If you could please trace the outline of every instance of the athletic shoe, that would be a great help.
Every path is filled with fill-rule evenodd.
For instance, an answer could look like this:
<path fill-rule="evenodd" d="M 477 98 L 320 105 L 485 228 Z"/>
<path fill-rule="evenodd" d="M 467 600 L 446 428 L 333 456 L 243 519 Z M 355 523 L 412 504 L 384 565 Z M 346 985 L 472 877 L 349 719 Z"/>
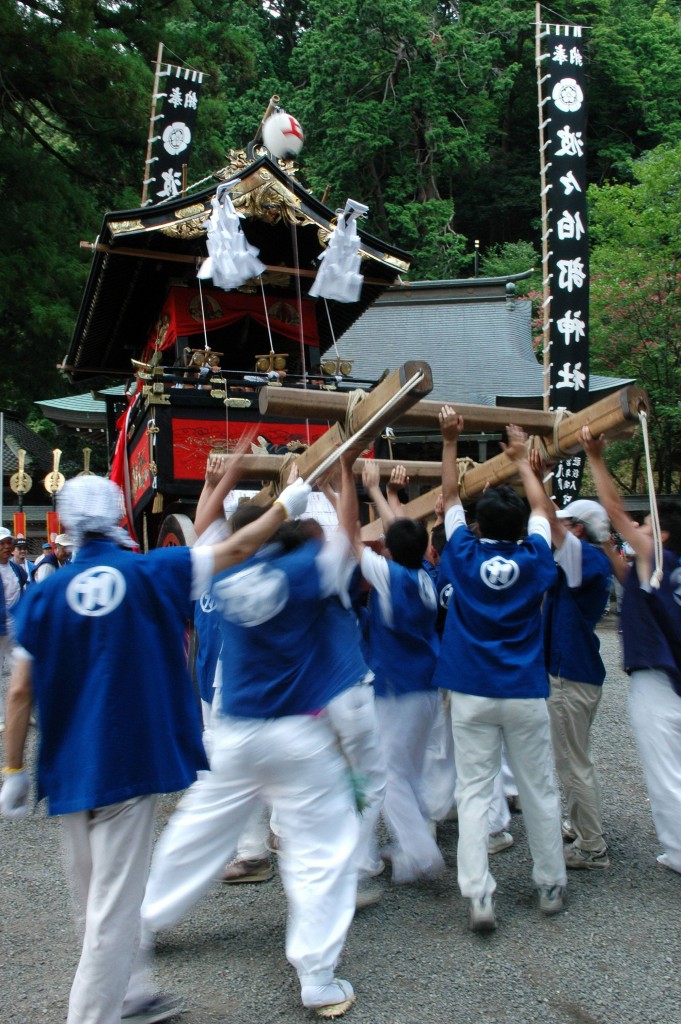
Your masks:
<path fill-rule="evenodd" d="M 228 884 L 257 883 L 268 881 L 273 877 L 274 871 L 269 857 L 251 860 L 245 859 L 237 859 L 230 863 L 224 870 L 222 880 Z"/>
<path fill-rule="evenodd" d="M 520 801 L 519 795 L 515 794 L 507 795 L 507 801 L 509 809 L 512 814 L 522 813 L 522 809 Z"/>
<path fill-rule="evenodd" d="M 558 884 L 550 886 L 546 885 L 538 887 L 539 901 L 539 908 L 542 913 L 548 916 L 556 914 L 563 910 L 564 906 L 564 887 Z"/>
<path fill-rule="evenodd" d="M 476 932 L 486 932 L 495 930 L 497 925 L 494 908 L 494 902 L 491 895 L 487 895 L 480 897 L 474 897 L 469 900 L 469 930 Z"/>
<path fill-rule="evenodd" d="M 133 1012 L 121 1016 L 121 1024 L 155 1024 L 169 1019 L 182 1013 L 181 1000 L 168 996 L 158 995 L 148 1001 Z"/>
<path fill-rule="evenodd" d="M 606 846 L 598 851 L 589 851 L 581 849 L 573 843 L 563 849 L 564 858 L 567 869 L 583 869 L 606 868 L 610 866 L 610 863 Z"/>
<path fill-rule="evenodd" d="M 561 825 L 561 831 L 564 842 L 573 842 L 578 838 L 570 819 L 564 819 Z"/>
<path fill-rule="evenodd" d="M 356 998 L 351 984 L 347 981 L 335 978 L 330 984 L 316 986 L 312 985 L 303 986 L 301 990 L 301 998 L 304 1006 L 315 1011 L 318 1016 L 325 1018 L 333 1018 L 343 1015 L 352 1005 Z"/>
<path fill-rule="evenodd" d="M 381 885 L 373 881 L 372 878 L 363 878 L 358 881 L 356 900 L 356 909 L 359 910 L 377 903 L 381 900 L 383 890 Z"/>
<path fill-rule="evenodd" d="M 663 853 L 656 858 L 657 865 L 661 868 L 667 869 L 677 873 L 681 873 L 678 868 L 674 867 L 670 861 L 667 854 Z"/>
<path fill-rule="evenodd" d="M 488 854 L 493 855 L 511 847 L 514 843 L 514 839 L 510 832 L 502 830 L 488 835 Z"/>
<path fill-rule="evenodd" d="M 279 855 L 281 852 L 281 837 L 275 833 L 270 829 L 266 843 L 267 848 L 270 852 Z"/>

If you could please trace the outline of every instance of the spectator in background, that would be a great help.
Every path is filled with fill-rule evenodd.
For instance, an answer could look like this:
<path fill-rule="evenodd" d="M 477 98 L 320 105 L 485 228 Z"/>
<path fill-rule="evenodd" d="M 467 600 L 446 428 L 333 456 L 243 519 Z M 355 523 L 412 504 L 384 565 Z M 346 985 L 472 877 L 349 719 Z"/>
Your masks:
<path fill-rule="evenodd" d="M 33 582 L 41 582 L 46 579 L 55 572 L 59 568 L 69 563 L 72 557 L 73 543 L 72 539 L 66 534 L 62 533 L 55 538 L 54 552 L 46 552 L 45 557 L 40 559 L 39 563 L 37 563 L 33 575 Z"/>
<path fill-rule="evenodd" d="M 35 567 L 34 563 L 28 559 L 29 550 L 28 543 L 25 538 L 19 538 L 16 542 L 12 559 L 13 563 L 25 572 L 26 576 L 26 583 L 31 582 L 31 575 Z"/>

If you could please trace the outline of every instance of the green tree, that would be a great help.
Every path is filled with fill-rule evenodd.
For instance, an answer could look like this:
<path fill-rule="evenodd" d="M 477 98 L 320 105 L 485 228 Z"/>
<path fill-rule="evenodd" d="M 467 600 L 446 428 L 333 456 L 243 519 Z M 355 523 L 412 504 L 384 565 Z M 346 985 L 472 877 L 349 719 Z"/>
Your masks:
<path fill-rule="evenodd" d="M 205 109 L 201 110 L 202 130 L 192 171 L 196 178 L 223 164 L 228 131 L 221 92 L 231 72 L 236 88 L 260 80 L 251 27 L 254 16 L 259 20 L 261 38 L 266 39 L 269 20 L 259 3 L 235 5 L 244 15 L 232 26 L 224 16 L 224 4 L 177 0 L 0 0 L 0 221 L 4 227 L 0 244 L 0 342 L 12 355 L 12 368 L 0 384 L 0 405 L 28 416 L 36 399 L 68 394 L 71 389 L 57 369 L 72 332 L 89 264 L 78 243 L 96 237 L 104 210 L 139 205 L 153 76 L 153 61 L 164 33 L 173 53 L 202 67 L 202 58 L 209 58 Z"/>
<path fill-rule="evenodd" d="M 415 250 L 415 277 L 456 276 L 471 261 L 455 224 L 454 181 L 463 164 L 482 165 L 487 161 L 490 133 L 496 133 L 499 99 L 510 91 L 518 65 L 503 58 L 502 31 L 492 25 L 492 11 L 504 10 L 507 23 L 513 20 L 512 5 L 501 0 L 483 5 L 488 20 L 472 15 L 466 27 L 453 6 L 434 4 L 426 0 L 381 0 L 369 6 L 358 0 L 310 0 L 311 30 L 303 34 L 290 62 L 291 75 L 300 86 L 295 100 L 310 141 L 304 169 L 316 190 L 332 185 L 332 202 L 340 205 L 349 194 L 370 204 L 372 229 L 403 245 L 405 236 Z"/>
<path fill-rule="evenodd" d="M 634 184 L 592 186 L 589 193 L 593 247 L 591 266 L 591 329 L 592 369 L 634 378 L 648 391 L 653 410 L 650 426 L 653 465 L 659 491 L 668 493 L 681 491 L 681 144 L 659 147 L 633 163 Z M 639 485 L 640 446 L 627 487 L 633 490 Z"/>

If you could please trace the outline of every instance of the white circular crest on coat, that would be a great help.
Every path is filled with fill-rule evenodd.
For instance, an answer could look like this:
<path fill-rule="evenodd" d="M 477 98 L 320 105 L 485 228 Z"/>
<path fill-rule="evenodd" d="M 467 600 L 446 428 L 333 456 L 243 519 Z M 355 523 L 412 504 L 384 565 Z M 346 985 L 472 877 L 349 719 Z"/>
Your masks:
<path fill-rule="evenodd" d="M 480 575 L 484 583 L 493 590 L 501 590 L 512 586 L 519 577 L 519 565 L 514 561 L 495 554 L 495 556 L 483 562 L 480 568 Z"/>
<path fill-rule="evenodd" d="M 286 605 L 289 594 L 289 585 L 286 573 L 279 569 L 266 565 L 254 565 L 214 584 L 213 590 L 216 602 L 223 616 L 229 621 L 247 628 L 255 627 L 274 618 Z"/>
<path fill-rule="evenodd" d="M 212 593 L 209 589 L 208 591 L 203 592 L 199 600 L 200 609 L 207 614 L 212 613 L 216 608 L 216 604 Z"/>
<path fill-rule="evenodd" d="M 439 596 L 439 604 L 441 608 L 446 609 L 448 608 L 454 588 L 452 584 L 448 582 L 441 590 Z"/>
<path fill-rule="evenodd" d="M 420 569 L 418 572 L 419 594 L 423 604 L 426 608 L 435 609 L 437 606 L 437 596 L 433 585 L 429 575 L 425 569 Z"/>
<path fill-rule="evenodd" d="M 75 576 L 67 586 L 66 599 L 69 608 L 77 614 L 90 617 L 99 617 L 109 614 L 119 606 L 126 594 L 126 583 L 123 574 L 113 567 L 103 565 L 89 568 Z"/>

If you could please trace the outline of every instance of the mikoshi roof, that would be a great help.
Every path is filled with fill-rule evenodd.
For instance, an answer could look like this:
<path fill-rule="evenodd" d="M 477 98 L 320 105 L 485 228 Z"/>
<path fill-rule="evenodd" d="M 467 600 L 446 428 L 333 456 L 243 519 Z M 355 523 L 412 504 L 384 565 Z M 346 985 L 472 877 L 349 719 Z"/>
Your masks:
<path fill-rule="evenodd" d="M 387 369 L 392 370 L 408 359 L 426 360 L 431 366 L 434 385 L 430 399 L 494 406 L 542 407 L 543 369 L 535 354 L 532 343 L 530 299 L 515 296 L 515 282 L 529 276 L 529 272 L 502 278 L 417 282 L 393 288 L 378 299 L 345 334 L 338 348 L 342 358 L 353 361 L 353 377 L 376 379 Z M 608 377 L 591 374 L 589 391 L 599 397 L 632 383 L 632 379 Z"/>
<path fill-rule="evenodd" d="M 336 214 L 294 180 L 292 167 L 283 167 L 265 155 L 250 163 L 236 159 L 222 172 L 217 172 L 212 183 L 202 190 L 138 209 L 106 213 L 95 247 L 94 257 L 69 349 L 62 364 L 72 382 L 106 372 L 125 376 L 131 374 L 131 358 L 139 358 L 171 284 L 196 282 L 197 268 L 207 255 L 206 226 L 217 187 L 227 180 L 240 179 L 231 193 L 246 239 L 260 250 L 260 258 L 272 271 L 266 286 L 275 290 L 287 278 L 289 292 L 295 288 L 297 275 L 303 298 L 314 280 L 318 259 L 333 228 Z M 358 228 L 365 279 L 359 301 L 352 303 L 328 302 L 331 325 L 323 301 L 315 303 L 321 350 L 337 339 L 388 286 L 409 269 L 410 255 Z M 300 268 L 301 275 L 285 274 L 285 270 Z"/>

